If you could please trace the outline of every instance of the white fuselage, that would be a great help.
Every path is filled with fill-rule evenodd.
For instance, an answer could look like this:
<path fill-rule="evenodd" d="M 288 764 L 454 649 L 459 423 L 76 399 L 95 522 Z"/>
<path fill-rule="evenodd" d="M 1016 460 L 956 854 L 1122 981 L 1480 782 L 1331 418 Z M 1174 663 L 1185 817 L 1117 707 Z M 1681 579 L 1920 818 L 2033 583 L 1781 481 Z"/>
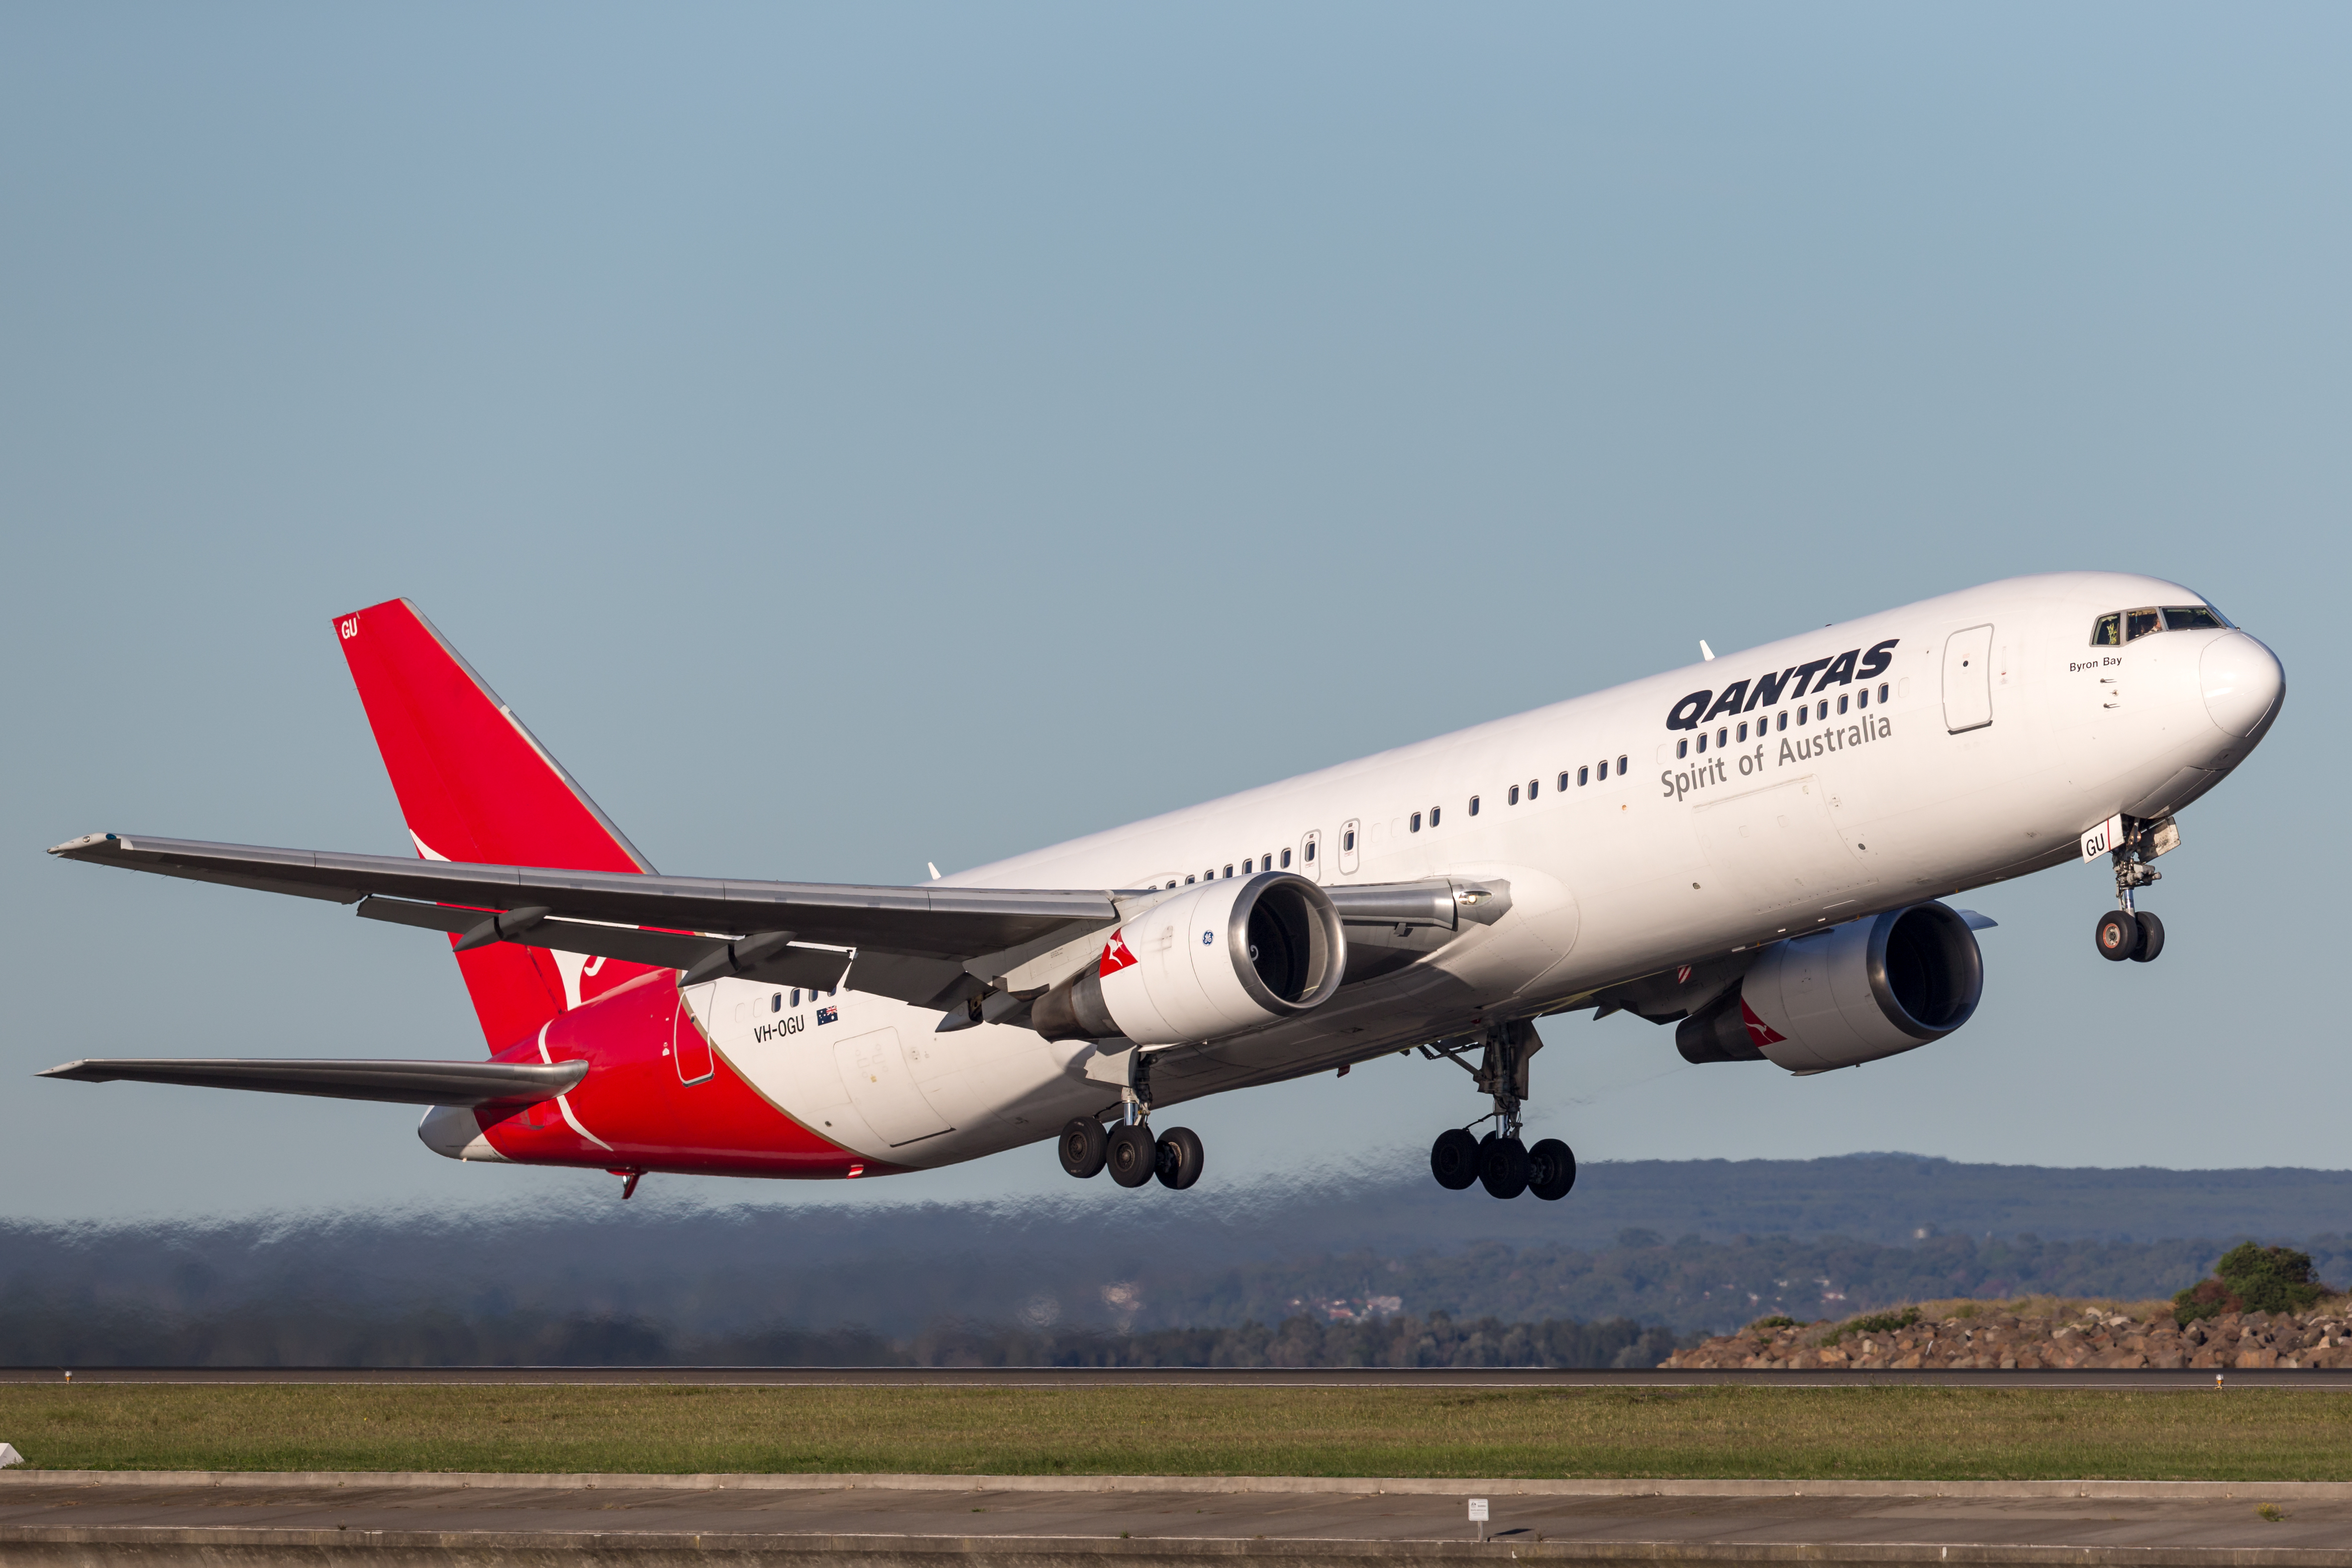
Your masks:
<path fill-rule="evenodd" d="M 1305 1016 L 1160 1055 L 1151 1079 L 1160 1104 L 1339 1066 L 1497 1021 L 1564 1011 L 1608 986 L 2075 858 L 2079 834 L 2117 812 L 2155 818 L 2186 805 L 2245 757 L 2275 714 L 2284 680 L 2266 651 L 2235 630 L 2165 631 L 2117 646 L 2092 646 L 2097 618 L 2139 606 L 2200 604 L 2180 585 L 2127 574 L 2081 573 L 2011 579 L 1858 619 L 1084 837 L 943 879 L 972 887 L 1141 889 L 1279 866 L 1336 887 L 1447 877 L 1507 881 L 1510 910 L 1404 968 L 1352 984 Z M 780 1029 L 761 987 L 731 981 L 691 997 L 721 1050 L 769 1100 L 878 1163 L 934 1167 L 1034 1141 L 1120 1098 L 1085 1069 L 1095 1047 L 993 1024 L 939 1034 L 940 1015 L 846 988 L 793 1010 L 838 1009 L 834 1022 Z M 1801 700 L 1793 676 L 1766 702 L 1754 685 L 1812 663 Z M 1866 651 L 1892 643 L 1876 670 Z"/>

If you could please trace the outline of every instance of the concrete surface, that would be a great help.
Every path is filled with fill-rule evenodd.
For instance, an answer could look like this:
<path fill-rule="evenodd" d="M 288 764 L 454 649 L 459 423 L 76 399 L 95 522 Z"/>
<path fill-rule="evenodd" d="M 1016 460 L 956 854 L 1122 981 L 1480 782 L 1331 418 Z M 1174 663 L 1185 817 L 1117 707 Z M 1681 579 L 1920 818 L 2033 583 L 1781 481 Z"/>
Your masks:
<path fill-rule="evenodd" d="M 0 1477 L 0 1564 L 203 1564 L 209 1568 L 333 1563 L 364 1552 L 369 1568 L 542 1568 L 557 1561 L 648 1568 L 756 1559 L 865 1567 L 1157 1568 L 1230 1557 L 1273 1558 L 1323 1568 L 1465 1560 L 1717 1563 L 2271 1564 L 2352 1568 L 2352 1484 L 1969 1483 L 1819 1483 L 1630 1482 L 1391 1483 L 1269 1478 L 1246 1489 L 1231 1483 L 1131 1478 L 637 1478 L 371 1477 L 144 1477 L 11 1472 Z M 1492 1540 L 1478 1544 L 1464 1502 L 1476 1494 L 1490 1498 Z"/>

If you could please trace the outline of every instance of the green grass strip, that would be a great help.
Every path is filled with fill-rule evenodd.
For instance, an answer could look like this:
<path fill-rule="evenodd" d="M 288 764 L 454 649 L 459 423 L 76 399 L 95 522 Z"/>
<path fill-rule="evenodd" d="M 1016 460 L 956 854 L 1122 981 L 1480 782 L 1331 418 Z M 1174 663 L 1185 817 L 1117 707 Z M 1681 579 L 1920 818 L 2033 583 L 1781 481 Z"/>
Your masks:
<path fill-rule="evenodd" d="M 2352 1479 L 2352 1396 L 2300 1389 L 2152 1392 L 1913 1387 L 1496 1390 L 1166 1388 L 994 1389 L 421 1386 L 113 1386 L 0 1387 L 0 1435 L 42 1468 L 503 1471 L 1279 1475 L 1463 1478 L 1600 1477 L 1944 1479 L 2102 1478 L 2264 1480 Z"/>

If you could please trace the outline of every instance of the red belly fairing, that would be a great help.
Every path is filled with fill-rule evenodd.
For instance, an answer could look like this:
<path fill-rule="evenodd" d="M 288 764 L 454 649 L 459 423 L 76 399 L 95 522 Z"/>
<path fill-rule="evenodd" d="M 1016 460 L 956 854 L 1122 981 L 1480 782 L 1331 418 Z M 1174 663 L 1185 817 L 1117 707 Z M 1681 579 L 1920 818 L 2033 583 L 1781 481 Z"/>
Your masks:
<path fill-rule="evenodd" d="M 890 1173 L 898 1171 L 824 1139 L 761 1095 L 714 1047 L 715 1071 L 699 1083 L 682 1083 L 671 1054 L 673 1032 L 699 1030 L 682 1005 L 670 971 L 654 971 L 559 1016 L 539 1035 L 496 1053 L 497 1061 L 565 1061 L 585 1059 L 592 1064 L 588 1077 L 560 1102 L 546 1101 L 501 1117 L 488 1109 L 476 1112 L 486 1138 L 500 1154 L 516 1163 L 696 1173 L 815 1178 Z"/>

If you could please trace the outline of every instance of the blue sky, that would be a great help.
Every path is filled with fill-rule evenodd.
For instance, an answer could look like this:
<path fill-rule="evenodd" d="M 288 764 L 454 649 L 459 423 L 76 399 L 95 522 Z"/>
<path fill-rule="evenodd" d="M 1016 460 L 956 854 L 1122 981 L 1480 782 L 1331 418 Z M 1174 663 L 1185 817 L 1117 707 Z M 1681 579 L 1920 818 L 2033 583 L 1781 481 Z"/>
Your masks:
<path fill-rule="evenodd" d="M 2352 487 L 2352 18 L 2323 6 L 400 6 L 15 5 L 0 16 L 0 955 L 13 1004 L 0 1047 L 0 1174 L 15 1213 L 63 1217 L 607 1199 L 603 1176 L 457 1168 L 422 1150 L 406 1110 L 28 1079 L 82 1054 L 470 1055 L 478 1041 L 449 961 L 432 942 L 326 909 L 51 863 L 43 847 L 92 828 L 393 852 L 404 844 L 329 618 L 393 594 L 415 597 L 665 870 L 832 879 L 909 880 L 1598 687 L 1906 600 L 2024 571 L 2125 565 L 2188 582 L 2280 650 L 2292 683 L 2282 725 L 2239 776 L 2192 811 L 2154 899 L 2172 934 L 2159 965 L 2106 966 L 2090 949 L 2102 874 L 2067 868 L 1967 900 L 1994 915 L 1988 1003 L 1960 1036 L 1889 1063 L 1819 1080 L 1679 1062 L 1667 1032 L 1626 1018 L 1549 1024 L 1534 1120 L 1589 1159 L 1906 1151 L 2033 1163 L 2346 1164 L 2333 907 L 2346 715 L 2331 658 Z M 1474 1112 L 1451 1068 L 1397 1061 L 1189 1110 L 1218 1185 L 1310 1168 L 1418 1160 L 1436 1125 Z M 1045 1147 L 866 1190 L 867 1201 L 1061 1191 Z M 639 1202 L 791 1202 L 843 1192 L 667 1180 Z"/>

